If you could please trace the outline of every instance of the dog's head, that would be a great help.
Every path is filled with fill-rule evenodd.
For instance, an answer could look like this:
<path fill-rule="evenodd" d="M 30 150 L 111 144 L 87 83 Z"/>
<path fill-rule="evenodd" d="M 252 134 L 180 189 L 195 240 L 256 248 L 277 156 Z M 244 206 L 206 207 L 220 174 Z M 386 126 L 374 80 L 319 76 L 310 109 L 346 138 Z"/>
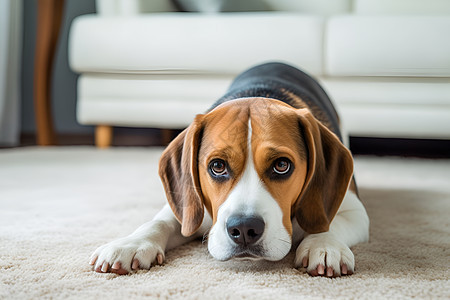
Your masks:
<path fill-rule="evenodd" d="M 327 230 L 341 203 L 352 175 L 353 167 L 351 155 L 334 134 L 314 118 L 308 109 L 295 109 L 280 101 L 268 99 L 263 100 L 244 98 L 224 103 L 205 115 L 198 115 L 192 124 L 171 143 L 163 154 L 160 163 L 160 173 L 169 203 L 182 228 L 182 235 L 190 236 L 201 226 L 205 207 L 213 220 L 213 225 L 209 233 L 208 248 L 212 256 L 222 261 L 235 257 L 263 258 L 269 260 L 280 260 L 290 251 L 292 236 L 292 220 L 294 216 L 302 229 L 309 233 L 323 232 Z"/>

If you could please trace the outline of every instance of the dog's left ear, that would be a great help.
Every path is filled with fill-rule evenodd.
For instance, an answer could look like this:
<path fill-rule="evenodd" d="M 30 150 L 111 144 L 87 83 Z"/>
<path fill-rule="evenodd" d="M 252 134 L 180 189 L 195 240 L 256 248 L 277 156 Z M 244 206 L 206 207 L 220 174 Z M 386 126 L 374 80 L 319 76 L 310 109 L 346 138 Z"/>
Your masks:
<path fill-rule="evenodd" d="M 175 216 L 181 224 L 181 231 L 182 235 L 187 236 L 193 235 L 202 224 L 204 213 L 204 201 L 200 186 L 198 170 L 198 153 L 201 141 L 203 129 L 202 121 L 204 115 L 198 115 L 192 124 L 171 142 L 163 153 L 159 163 L 159 172 L 166 194 L 169 204 Z"/>
<path fill-rule="evenodd" d="M 293 211 L 298 222 L 302 229 L 309 233 L 317 233 L 329 231 L 329 226 L 343 200 L 353 173 L 353 160 L 350 152 L 332 132 L 318 121 L 310 112 L 308 109 L 298 109 L 298 116 L 300 129 L 304 138 L 307 149 L 307 160 L 308 166 L 306 178 L 303 188 L 297 200 L 294 204 Z"/>

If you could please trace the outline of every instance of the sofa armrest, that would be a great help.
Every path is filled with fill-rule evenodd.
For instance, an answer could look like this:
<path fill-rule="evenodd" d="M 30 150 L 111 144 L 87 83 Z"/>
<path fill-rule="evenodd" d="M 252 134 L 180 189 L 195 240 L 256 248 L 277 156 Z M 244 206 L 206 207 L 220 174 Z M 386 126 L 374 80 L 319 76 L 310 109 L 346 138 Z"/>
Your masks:
<path fill-rule="evenodd" d="M 96 0 L 97 11 L 99 15 L 106 16 L 118 16 L 135 15 L 140 13 L 163 12 L 171 12 L 176 10 L 170 0 Z"/>

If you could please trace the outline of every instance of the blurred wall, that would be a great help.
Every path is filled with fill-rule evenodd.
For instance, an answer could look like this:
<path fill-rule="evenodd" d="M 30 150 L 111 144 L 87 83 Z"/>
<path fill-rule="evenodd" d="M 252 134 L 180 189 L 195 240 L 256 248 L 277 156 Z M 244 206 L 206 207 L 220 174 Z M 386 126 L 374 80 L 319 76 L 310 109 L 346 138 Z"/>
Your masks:
<path fill-rule="evenodd" d="M 84 134 L 93 132 L 93 127 L 79 125 L 76 120 L 76 83 L 78 75 L 71 71 L 68 64 L 68 35 L 71 23 L 74 18 L 82 14 L 95 13 L 95 0 L 65 0 L 64 14 L 53 68 L 52 91 L 52 104 L 55 127 L 58 133 L 75 133 Z M 23 7 L 23 40 L 22 67 L 22 84 L 21 88 L 22 96 L 21 125 L 21 129 L 22 133 L 35 133 L 35 123 L 33 103 L 33 80 L 34 52 L 36 39 L 37 15 L 37 0 L 25 0 Z"/>

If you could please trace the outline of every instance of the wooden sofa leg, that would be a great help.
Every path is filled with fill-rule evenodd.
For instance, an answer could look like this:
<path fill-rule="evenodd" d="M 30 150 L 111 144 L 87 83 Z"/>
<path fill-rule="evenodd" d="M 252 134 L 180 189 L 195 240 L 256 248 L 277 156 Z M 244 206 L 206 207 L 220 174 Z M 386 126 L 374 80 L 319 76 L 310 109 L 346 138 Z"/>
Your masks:
<path fill-rule="evenodd" d="M 172 140 L 177 136 L 177 131 L 172 129 L 161 129 L 161 140 L 163 145 L 165 146 L 169 145 Z"/>
<path fill-rule="evenodd" d="M 95 145 L 99 148 L 107 148 L 111 146 L 113 130 L 112 126 L 104 125 L 98 125 L 96 126 L 95 135 Z"/>

